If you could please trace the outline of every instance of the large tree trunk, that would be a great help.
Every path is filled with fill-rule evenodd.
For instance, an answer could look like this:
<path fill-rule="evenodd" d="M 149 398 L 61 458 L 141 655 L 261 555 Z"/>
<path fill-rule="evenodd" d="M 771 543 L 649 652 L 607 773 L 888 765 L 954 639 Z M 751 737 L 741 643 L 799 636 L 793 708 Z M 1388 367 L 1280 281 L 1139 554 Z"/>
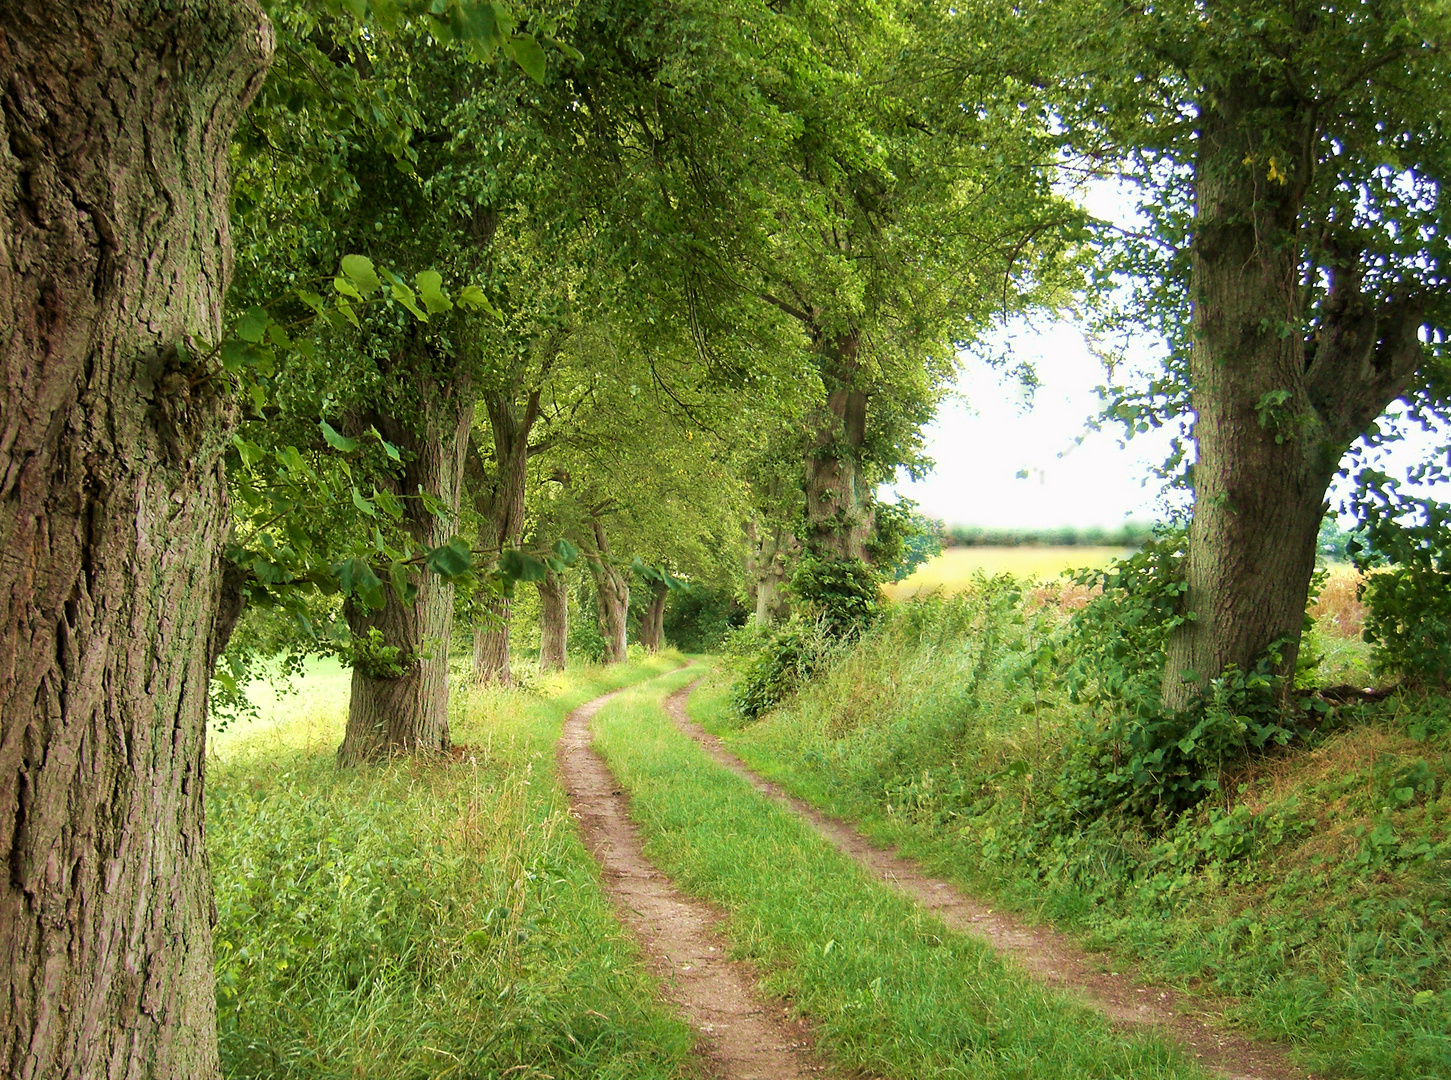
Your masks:
<path fill-rule="evenodd" d="M 1315 340 L 1308 344 L 1296 330 L 1303 317 L 1300 282 L 1302 188 L 1310 162 L 1288 167 L 1289 181 L 1269 179 L 1260 149 L 1264 106 L 1252 86 L 1243 86 L 1203 113 L 1200 158 L 1196 165 L 1197 225 L 1191 282 L 1194 328 L 1191 369 L 1197 460 L 1194 466 L 1195 510 L 1190 532 L 1186 608 L 1194 616 L 1170 638 L 1163 693 L 1163 706 L 1181 710 L 1227 667 L 1250 670 L 1277 642 L 1284 692 L 1293 678 L 1326 490 L 1345 449 L 1406 386 L 1420 359 L 1419 309 L 1405 299 L 1377 305 L 1361 294 L 1356 252 L 1336 274 Z"/>
<path fill-rule="evenodd" d="M 621 663 L 627 659 L 627 628 L 630 591 L 626 577 L 611 561 L 611 553 L 607 533 L 602 522 L 596 517 L 592 522 L 592 530 L 595 540 L 596 552 L 586 554 L 586 560 L 596 585 L 598 626 L 605 645 L 604 662 L 608 664 Z"/>
<path fill-rule="evenodd" d="M 816 433 L 805 456 L 806 547 L 815 556 L 832 559 L 866 559 L 866 546 L 873 524 L 871 497 L 861 475 L 860 458 L 865 436 L 867 398 L 857 384 L 860 373 L 859 335 L 856 331 L 822 338 L 817 344 L 817 356 L 828 400 L 818 419 Z"/>
<path fill-rule="evenodd" d="M 366 643 L 372 630 L 379 631 L 383 648 L 399 650 L 385 660 L 371 650 L 354 666 L 347 728 L 338 752 L 339 765 L 349 766 L 399 753 L 440 753 L 448 749 L 448 653 L 452 636 L 453 586 L 435 574 L 418 571 L 410 576 L 418 591 L 411 604 L 403 603 L 390 586 L 384 587 L 385 605 L 373 612 L 352 601 L 344 607 L 350 631 L 356 643 Z M 423 432 L 411 431 L 389 415 L 373 418 L 382 433 L 409 454 L 401 477 L 391 483 L 397 495 L 415 495 L 421 486 L 450 510 L 448 514 L 432 515 L 417 497 L 405 498 L 408 528 L 416 540 L 430 547 L 442 545 L 456 533 L 463 466 L 473 409 L 468 393 L 456 383 L 437 388 L 426 406 Z"/>
<path fill-rule="evenodd" d="M 535 583 L 540 599 L 540 627 L 541 635 L 540 668 L 542 672 L 563 671 L 567 662 L 568 618 L 567 602 L 568 592 L 565 582 L 552 570 L 548 570 L 544 580 Z"/>
<path fill-rule="evenodd" d="M 475 503 L 480 516 L 479 548 L 494 552 L 519 545 L 524 530 L 530 433 L 539 415 L 541 394 L 537 389 L 529 395 L 522 417 L 516 415 L 513 393 L 490 393 L 483 399 L 490 419 L 494 448 L 494 463 L 491 471 L 480 466 Z M 474 678 L 481 683 L 512 684 L 509 656 L 511 605 L 507 597 L 499 597 L 489 604 L 487 617 L 474 629 Z"/>
<path fill-rule="evenodd" d="M 218 1076 L 211 926 L 214 917 L 203 833 L 204 710 L 212 663 L 224 644 L 237 607 L 222 608 L 219 551 L 228 523 L 221 458 L 235 417 L 226 384 L 200 357 L 222 334 L 221 308 L 230 272 L 228 153 L 236 120 L 259 84 L 274 45 L 270 26 L 250 0 L 155 5 L 9 0 L 0 7 L 0 618 L 0 1020 L 0 1069 L 9 1077 L 206 1078 Z"/>
<path fill-rule="evenodd" d="M 489 598 L 484 605 L 485 614 L 474 629 L 472 670 L 476 681 L 486 685 L 492 683 L 502 686 L 511 686 L 513 682 L 510 662 L 512 601 L 508 596 L 499 595 Z"/>
<path fill-rule="evenodd" d="M 760 627 L 765 627 L 789 617 L 789 605 L 783 595 L 783 585 L 790 575 L 791 563 L 799 546 L 794 535 L 783 526 L 764 527 L 754 518 L 745 525 L 747 539 L 746 570 L 755 610 L 755 624 Z"/>
<path fill-rule="evenodd" d="M 642 617 L 641 628 L 641 643 L 649 653 L 658 653 L 665 643 L 663 628 L 664 615 L 669 589 L 663 582 L 650 582 L 650 597 Z"/>

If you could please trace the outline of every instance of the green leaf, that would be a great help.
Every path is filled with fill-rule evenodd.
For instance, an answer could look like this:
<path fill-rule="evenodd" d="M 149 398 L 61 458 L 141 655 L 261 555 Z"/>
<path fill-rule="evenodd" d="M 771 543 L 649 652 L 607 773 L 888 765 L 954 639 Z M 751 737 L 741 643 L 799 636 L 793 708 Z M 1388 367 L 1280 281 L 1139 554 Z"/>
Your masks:
<path fill-rule="evenodd" d="M 335 430 L 326 420 L 322 419 L 319 423 L 323 436 L 328 445 L 345 453 L 351 452 L 357 448 L 358 440 L 344 436 Z"/>
<path fill-rule="evenodd" d="M 361 293 L 349 280 L 342 277 L 335 277 L 333 280 L 334 289 L 338 294 L 360 300 L 364 299 Z"/>
<path fill-rule="evenodd" d="M 381 288 L 381 283 L 373 264 L 368 258 L 354 254 L 342 256 L 341 265 L 342 273 L 359 289 L 364 296 L 370 295 Z"/>
<path fill-rule="evenodd" d="M 573 566 L 579 559 L 579 549 L 568 540 L 562 538 L 554 544 L 552 549 L 565 566 Z"/>
<path fill-rule="evenodd" d="M 425 552 L 424 565 L 431 571 L 445 578 L 454 578 L 469 572 L 472 566 L 472 553 L 467 542 L 459 537 L 454 537 L 445 544 Z"/>
<path fill-rule="evenodd" d="M 256 344 L 262 341 L 271 319 L 266 310 L 260 307 L 252 307 L 239 318 L 237 324 L 237 333 L 243 340 Z"/>
<path fill-rule="evenodd" d="M 252 364 L 255 359 L 255 349 L 250 345 L 236 338 L 225 338 L 221 344 L 220 351 L 220 357 L 223 369 L 229 372 L 237 372 Z"/>
<path fill-rule="evenodd" d="M 395 521 L 401 520 L 404 508 L 401 500 L 389 491 L 379 489 L 375 487 L 373 494 L 373 501 L 386 514 Z"/>
<path fill-rule="evenodd" d="M 324 315 L 324 302 L 322 297 L 317 293 L 307 290 L 298 290 L 296 296 L 307 306 L 320 316 Z"/>
<path fill-rule="evenodd" d="M 407 569 L 406 564 L 396 561 L 389 564 L 389 573 L 390 583 L 395 594 L 402 603 L 408 603 L 411 598 L 409 594 L 409 583 L 407 579 Z"/>
<path fill-rule="evenodd" d="M 455 297 L 456 303 L 460 306 L 483 311 L 497 319 L 501 317 L 499 311 L 490 301 L 480 286 L 476 285 L 467 285 Z"/>
<path fill-rule="evenodd" d="M 351 489 L 352 493 L 352 501 L 356 508 L 368 516 L 373 517 L 376 513 L 376 508 L 365 498 L 361 494 L 355 484 Z"/>
<path fill-rule="evenodd" d="M 376 596 L 381 600 L 382 582 L 374 572 L 366 560 L 354 557 L 335 564 L 332 568 L 332 572 L 343 592 L 348 595 L 361 597 L 365 599 Z M 382 603 L 374 604 L 368 606 L 379 607 Z"/>
<path fill-rule="evenodd" d="M 584 58 L 584 54 L 579 50 L 573 46 L 556 38 L 549 38 L 547 42 L 575 62 L 583 62 Z"/>
<path fill-rule="evenodd" d="M 407 285 L 402 283 L 390 285 L 391 296 L 416 317 L 420 322 L 428 322 L 428 315 L 419 307 L 414 293 Z"/>
<path fill-rule="evenodd" d="M 356 328 L 361 328 L 360 323 L 352 307 L 345 298 L 340 296 L 336 302 L 335 307 L 346 319 L 350 323 Z"/>
<path fill-rule="evenodd" d="M 417 274 L 415 280 L 418 289 L 418 293 L 429 313 L 438 314 L 451 310 L 454 305 L 442 291 L 442 277 L 437 271 L 426 270 Z"/>
<path fill-rule="evenodd" d="M 375 427 L 371 429 L 373 434 L 377 437 L 384 452 L 390 459 L 396 462 L 401 462 L 401 455 L 397 448 L 382 437 Z"/>
<path fill-rule="evenodd" d="M 514 60 L 525 73 L 536 82 L 542 84 L 544 80 L 545 70 L 545 56 L 542 47 L 532 35 L 526 33 L 516 34 L 509 44 L 509 49 Z"/>
<path fill-rule="evenodd" d="M 265 450 L 259 445 L 249 442 L 238 435 L 233 437 L 233 443 L 237 448 L 244 464 L 250 467 L 255 465 L 264 460 L 267 455 Z"/>
<path fill-rule="evenodd" d="M 518 549 L 508 549 L 501 554 L 498 567 L 500 575 L 507 583 L 541 581 L 546 579 L 548 569 L 542 561 Z"/>

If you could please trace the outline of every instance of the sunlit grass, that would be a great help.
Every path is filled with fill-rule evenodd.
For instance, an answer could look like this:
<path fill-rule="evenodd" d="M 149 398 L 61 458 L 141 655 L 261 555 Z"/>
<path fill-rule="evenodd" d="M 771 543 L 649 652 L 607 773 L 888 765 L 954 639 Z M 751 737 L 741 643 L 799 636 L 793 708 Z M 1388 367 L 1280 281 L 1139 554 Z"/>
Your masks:
<path fill-rule="evenodd" d="M 687 1072 L 693 1035 L 662 1001 L 633 944 L 617 923 L 554 780 L 554 745 L 568 709 L 604 691 L 665 672 L 682 662 L 670 654 L 632 665 L 574 670 L 525 690 L 461 694 L 451 726 L 464 755 L 458 762 L 400 760 L 354 770 L 338 770 L 333 757 L 347 702 L 321 685 L 307 712 L 235 735 L 212 756 L 207 783 L 208 844 L 216 891 L 217 988 L 222 1066 L 227 1077 L 308 1080 L 517 1077 L 664 1079 Z"/>

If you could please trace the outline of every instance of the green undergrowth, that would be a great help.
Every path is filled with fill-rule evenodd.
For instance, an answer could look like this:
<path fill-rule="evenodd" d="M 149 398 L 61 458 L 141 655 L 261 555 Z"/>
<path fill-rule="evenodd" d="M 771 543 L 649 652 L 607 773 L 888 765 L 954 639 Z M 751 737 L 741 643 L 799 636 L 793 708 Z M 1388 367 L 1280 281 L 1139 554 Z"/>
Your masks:
<path fill-rule="evenodd" d="M 1197 806 L 1155 819 L 1123 812 L 1082 813 L 1084 785 L 1121 773 L 1133 746 L 1086 717 L 1045 669 L 1043 619 L 1014 612 L 982 588 L 958 598 L 898 606 L 784 704 L 752 725 L 733 710 L 725 681 L 696 693 L 692 712 L 757 771 L 924 862 L 933 871 L 1029 915 L 1074 931 L 1117 964 L 1132 958 L 1146 977 L 1227 997 L 1227 1023 L 1287 1042 L 1314 1073 L 1394 1080 L 1451 1076 L 1451 701 L 1399 694 L 1376 705 L 1335 706 L 1283 747 L 1271 743 L 1209 776 Z M 1253 720 L 1228 711 L 1223 720 L 1253 732 Z M 1148 785 L 1166 775 L 1145 768 Z"/>
<path fill-rule="evenodd" d="M 676 1077 L 687 1071 L 693 1035 L 662 1003 L 598 886 L 594 864 L 580 844 L 554 780 L 554 746 L 567 711 L 595 695 L 678 667 L 681 657 L 668 655 L 615 668 L 587 668 L 541 681 L 530 691 L 488 691 L 467 695 L 451 725 L 461 760 L 447 764 L 407 761 L 343 773 L 333 765 L 342 716 L 307 716 L 255 739 L 231 741 L 209 764 L 207 799 L 209 852 L 217 890 L 217 983 L 222 1061 L 227 1077 L 310 1078 Z"/>
<path fill-rule="evenodd" d="M 756 962 L 767 993 L 786 1000 L 812 1021 L 818 1049 L 848 1070 L 913 1080 L 923 1076 L 1060 1080 L 1067 1077 L 1201 1078 L 1204 1074 L 1176 1050 L 1151 1035 L 1116 1033 L 1101 1016 L 1004 967 L 988 946 L 948 928 L 855 864 L 788 812 L 761 797 L 740 778 L 713 763 L 671 723 L 660 707 L 661 691 L 697 677 L 693 671 L 677 673 L 621 696 L 595 716 L 596 743 L 631 796 L 631 811 L 647 837 L 647 855 L 683 889 L 726 910 L 733 955 Z"/>

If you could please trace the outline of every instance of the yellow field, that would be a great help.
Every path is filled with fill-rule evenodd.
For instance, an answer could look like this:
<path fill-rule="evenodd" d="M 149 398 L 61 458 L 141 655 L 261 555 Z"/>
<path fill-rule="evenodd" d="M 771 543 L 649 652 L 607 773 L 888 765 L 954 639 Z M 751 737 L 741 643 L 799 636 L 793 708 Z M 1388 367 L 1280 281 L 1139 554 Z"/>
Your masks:
<path fill-rule="evenodd" d="M 1006 571 L 1018 577 L 1055 581 L 1063 570 L 1106 566 L 1112 559 L 1126 555 L 1126 549 L 1115 547 L 1080 546 L 1025 546 L 1021 547 L 963 547 L 945 549 L 943 554 L 920 567 L 915 573 L 901 582 L 884 586 L 885 592 L 896 601 L 924 592 L 938 591 L 947 594 L 962 591 L 979 571 L 990 577 Z"/>

